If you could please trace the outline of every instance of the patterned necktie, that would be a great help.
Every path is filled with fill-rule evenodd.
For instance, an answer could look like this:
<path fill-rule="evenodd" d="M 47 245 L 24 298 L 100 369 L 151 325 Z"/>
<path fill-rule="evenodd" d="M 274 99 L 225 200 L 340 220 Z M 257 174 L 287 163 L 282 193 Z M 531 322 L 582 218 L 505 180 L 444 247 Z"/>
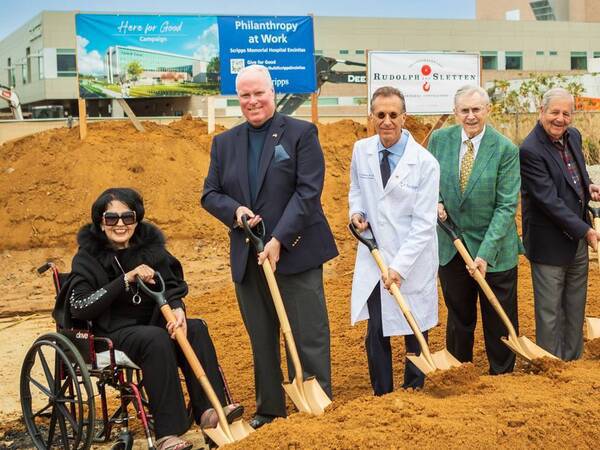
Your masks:
<path fill-rule="evenodd" d="M 467 150 L 463 157 L 460 167 L 460 177 L 459 181 L 461 193 L 463 193 L 466 189 L 471 172 L 473 167 L 474 159 L 474 146 L 471 140 L 468 139 L 463 142 L 467 145 Z"/>
<path fill-rule="evenodd" d="M 385 150 L 382 150 L 382 159 L 380 163 L 380 168 L 383 185 L 384 189 L 390 177 L 391 173 L 391 171 L 388 157 L 390 153 L 387 149 L 383 149 Z"/>

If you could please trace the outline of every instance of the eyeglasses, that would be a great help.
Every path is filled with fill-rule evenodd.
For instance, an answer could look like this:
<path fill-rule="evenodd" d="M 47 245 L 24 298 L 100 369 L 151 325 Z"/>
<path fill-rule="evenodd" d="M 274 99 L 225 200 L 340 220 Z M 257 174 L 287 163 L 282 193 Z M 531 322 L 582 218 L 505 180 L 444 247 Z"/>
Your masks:
<path fill-rule="evenodd" d="M 390 119 L 390 120 L 394 120 L 398 118 L 403 113 L 391 112 L 387 113 L 382 111 L 375 114 L 374 115 L 377 119 L 382 120 L 384 120 L 387 115 Z"/>
<path fill-rule="evenodd" d="M 136 215 L 135 211 L 126 211 L 121 214 L 114 212 L 103 212 L 103 219 L 106 226 L 114 226 L 118 224 L 119 220 L 123 220 L 122 221 L 124 225 L 131 225 L 136 223 Z"/>

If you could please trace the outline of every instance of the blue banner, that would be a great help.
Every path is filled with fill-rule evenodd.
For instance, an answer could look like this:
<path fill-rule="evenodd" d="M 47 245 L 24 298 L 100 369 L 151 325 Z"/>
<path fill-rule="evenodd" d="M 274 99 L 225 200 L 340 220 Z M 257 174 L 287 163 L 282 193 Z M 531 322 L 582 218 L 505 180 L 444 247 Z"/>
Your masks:
<path fill-rule="evenodd" d="M 312 17 L 284 16 L 271 17 L 261 16 L 219 16 L 218 21 L 220 56 L 221 93 L 225 95 L 235 94 L 235 78 L 240 69 L 251 64 L 260 64 L 266 66 L 270 71 L 276 93 L 313 93 L 316 89 L 316 78 L 314 60 L 314 37 Z"/>
<path fill-rule="evenodd" d="M 85 98 L 155 97 L 164 96 L 181 96 L 215 94 L 219 93 L 219 48 L 216 16 L 180 15 L 166 16 L 146 15 L 76 14 L 77 55 L 80 97 Z"/>

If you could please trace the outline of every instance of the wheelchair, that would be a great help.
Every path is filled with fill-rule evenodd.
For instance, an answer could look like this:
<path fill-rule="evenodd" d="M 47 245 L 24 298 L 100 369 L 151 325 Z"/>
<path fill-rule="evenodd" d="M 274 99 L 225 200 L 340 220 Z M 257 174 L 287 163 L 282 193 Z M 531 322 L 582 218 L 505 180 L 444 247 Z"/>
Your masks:
<path fill-rule="evenodd" d="M 91 322 L 76 322 L 65 324 L 53 313 L 57 326 L 56 332 L 46 333 L 37 338 L 26 354 L 21 370 L 20 383 L 20 396 L 24 423 L 36 449 L 89 449 L 93 444 L 108 443 L 112 440 L 113 434 L 117 434 L 112 450 L 130 450 L 133 446 L 134 434 L 140 427 L 130 427 L 130 419 L 138 417 L 149 450 L 154 450 L 153 424 L 143 386 L 142 371 L 122 352 L 114 348 L 110 339 L 93 335 Z M 41 274 L 51 269 L 57 300 L 69 273 L 60 273 L 54 263 L 48 262 L 36 270 Z M 233 403 L 227 383 L 221 370 L 225 388 L 225 397 L 229 403 Z M 193 423 L 191 408 L 188 404 L 188 427 Z M 109 398 L 107 388 L 116 391 L 116 397 Z M 116 406 L 116 411 L 108 412 Z"/>

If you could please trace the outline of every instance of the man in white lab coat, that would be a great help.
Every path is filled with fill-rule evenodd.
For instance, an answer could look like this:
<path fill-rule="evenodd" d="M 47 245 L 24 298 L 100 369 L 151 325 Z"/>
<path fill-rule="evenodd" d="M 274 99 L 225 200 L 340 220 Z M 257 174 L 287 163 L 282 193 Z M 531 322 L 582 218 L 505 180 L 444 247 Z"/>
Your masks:
<path fill-rule="evenodd" d="M 384 260 L 389 266 L 389 272 L 383 277 L 365 245 L 358 246 L 352 289 L 352 324 L 368 318 L 366 349 L 370 376 L 375 395 L 382 395 L 393 391 L 393 377 L 390 335 L 404 335 L 407 352 L 420 354 L 420 347 L 396 302 L 387 289 L 394 283 L 398 285 L 426 339 L 428 330 L 438 323 L 438 300 L 436 280 L 438 261 L 436 226 L 439 183 L 439 165 L 433 156 L 417 142 L 403 126 L 406 118 L 404 96 L 397 88 L 381 87 L 374 92 L 371 101 L 371 115 L 377 135 L 357 141 L 353 151 L 349 199 L 350 219 L 361 232 L 370 224 Z M 410 361 L 406 360 L 403 388 L 421 388 L 425 377 Z"/>

